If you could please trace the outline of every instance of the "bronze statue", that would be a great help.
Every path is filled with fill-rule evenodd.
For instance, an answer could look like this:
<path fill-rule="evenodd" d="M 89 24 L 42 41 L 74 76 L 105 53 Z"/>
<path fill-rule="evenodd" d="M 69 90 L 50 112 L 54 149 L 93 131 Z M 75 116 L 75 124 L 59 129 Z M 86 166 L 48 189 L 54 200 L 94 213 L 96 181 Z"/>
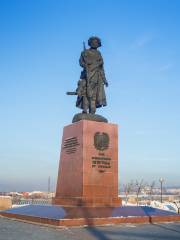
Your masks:
<path fill-rule="evenodd" d="M 76 106 L 82 109 L 82 113 L 85 114 L 89 113 L 90 114 L 95 114 L 97 108 L 107 105 L 106 101 L 106 97 L 104 89 L 104 84 L 107 88 L 108 84 L 108 83 L 105 76 L 103 65 L 103 59 L 99 50 L 97 49 L 102 46 L 101 45 L 101 40 L 97 37 L 90 37 L 88 41 L 89 49 L 86 49 L 84 43 L 84 49 L 81 53 L 80 60 L 79 58 L 79 63 L 80 65 L 83 69 L 81 73 L 80 79 L 78 82 L 78 86 L 76 90 L 76 92 L 69 92 L 66 94 L 71 95 L 77 95 L 77 97 Z"/>

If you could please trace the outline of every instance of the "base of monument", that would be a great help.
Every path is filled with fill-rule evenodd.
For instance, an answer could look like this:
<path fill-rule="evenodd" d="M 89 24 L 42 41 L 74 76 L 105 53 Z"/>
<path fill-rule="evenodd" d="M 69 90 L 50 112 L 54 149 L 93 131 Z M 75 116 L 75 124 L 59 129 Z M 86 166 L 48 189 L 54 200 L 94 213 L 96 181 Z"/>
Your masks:
<path fill-rule="evenodd" d="M 99 197 L 93 198 L 81 197 L 63 198 L 64 197 L 58 198 L 56 197 L 52 199 L 52 203 L 55 205 L 69 206 L 73 207 L 76 206 L 93 207 L 117 207 L 123 204 L 121 198 L 117 197 L 112 198 L 106 197 Z"/>
<path fill-rule="evenodd" d="M 107 207 L 68 207 L 49 205 L 29 205 L 27 206 L 15 208 L 0 212 L 0 215 L 6 217 L 27 222 L 34 223 L 50 225 L 61 227 L 82 226 L 92 226 L 112 224 L 131 223 L 152 223 L 161 222 L 180 221 L 180 215 L 175 213 L 154 208 L 145 206 L 122 206 L 113 208 Z"/>
<path fill-rule="evenodd" d="M 72 120 L 72 124 L 73 123 L 77 122 L 81 120 L 86 120 L 98 122 L 103 122 L 107 123 L 108 121 L 106 118 L 102 116 L 97 114 L 83 113 L 77 113 L 79 114 L 75 114 Z"/>

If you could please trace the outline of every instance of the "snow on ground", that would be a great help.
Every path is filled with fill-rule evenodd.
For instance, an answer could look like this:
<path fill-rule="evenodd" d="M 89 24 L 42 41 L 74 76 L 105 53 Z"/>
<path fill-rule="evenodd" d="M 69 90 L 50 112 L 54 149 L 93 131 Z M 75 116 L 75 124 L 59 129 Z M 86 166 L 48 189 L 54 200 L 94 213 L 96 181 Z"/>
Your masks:
<path fill-rule="evenodd" d="M 155 201 L 151 201 L 150 207 L 151 205 L 151 207 L 156 208 L 163 210 L 175 212 L 178 212 L 178 210 L 175 204 L 171 202 L 164 202 L 162 203 L 158 201 L 153 200 Z M 137 204 L 135 203 L 129 203 L 128 201 L 127 205 L 125 201 L 122 201 L 122 205 L 125 206 L 137 206 Z M 31 204 L 22 204 L 16 205 L 18 204 L 14 204 L 13 203 L 12 208 L 21 207 L 26 206 Z M 150 205 L 145 204 L 141 204 L 138 206 L 148 206 Z"/>
<path fill-rule="evenodd" d="M 158 201 L 151 201 L 150 207 L 151 205 L 151 207 L 156 208 L 163 210 L 175 212 L 178 212 L 178 210 L 175 204 L 171 202 L 164 202 L 162 203 Z M 137 206 L 137 204 L 135 203 L 129 203 L 128 201 L 126 205 L 126 203 L 123 199 L 122 204 L 124 206 Z M 142 203 L 138 205 L 140 206 L 150 206 L 145 203 L 143 204 L 142 204 Z"/>
<path fill-rule="evenodd" d="M 13 208 L 21 207 L 26 206 L 31 204 L 20 204 L 22 205 L 18 204 L 20 205 L 16 204 L 14 204 L 13 203 L 12 208 Z"/>
<path fill-rule="evenodd" d="M 177 212 L 177 208 L 175 204 L 171 202 L 164 202 L 162 203 L 158 201 L 152 201 L 151 204 L 152 207 L 157 208 L 164 210 L 175 212 Z"/>
<path fill-rule="evenodd" d="M 132 203 L 128 202 L 126 204 L 126 201 L 122 200 L 122 205 L 125 206 L 137 206 L 137 204 L 136 203 Z"/>

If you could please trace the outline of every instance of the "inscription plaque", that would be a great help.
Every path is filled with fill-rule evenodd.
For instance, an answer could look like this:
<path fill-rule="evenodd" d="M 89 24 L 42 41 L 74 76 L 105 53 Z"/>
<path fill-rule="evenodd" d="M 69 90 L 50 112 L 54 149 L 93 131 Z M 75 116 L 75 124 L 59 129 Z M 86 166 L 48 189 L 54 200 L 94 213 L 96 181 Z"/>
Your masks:
<path fill-rule="evenodd" d="M 111 168 L 111 158 L 103 156 L 105 155 L 101 153 L 99 153 L 99 156 L 93 156 L 92 159 L 92 168 L 96 168 L 100 171 L 98 172 L 106 172 L 104 171 Z"/>
<path fill-rule="evenodd" d="M 77 138 L 78 137 L 70 137 L 72 138 L 68 138 L 64 140 L 63 149 L 65 149 L 66 153 L 69 154 L 75 153 L 77 149 L 77 145 L 78 147 L 79 145 Z"/>

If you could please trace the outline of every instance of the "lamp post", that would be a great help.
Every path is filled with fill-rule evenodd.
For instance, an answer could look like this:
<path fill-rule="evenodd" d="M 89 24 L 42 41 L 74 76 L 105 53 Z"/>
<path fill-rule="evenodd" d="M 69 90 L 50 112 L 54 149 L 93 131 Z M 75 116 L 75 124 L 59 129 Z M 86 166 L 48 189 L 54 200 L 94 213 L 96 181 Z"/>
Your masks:
<path fill-rule="evenodd" d="M 50 192 L 50 175 L 48 178 L 48 195 Z"/>
<path fill-rule="evenodd" d="M 161 186 L 161 204 L 162 202 L 162 190 L 164 179 L 162 177 L 159 179 Z"/>

